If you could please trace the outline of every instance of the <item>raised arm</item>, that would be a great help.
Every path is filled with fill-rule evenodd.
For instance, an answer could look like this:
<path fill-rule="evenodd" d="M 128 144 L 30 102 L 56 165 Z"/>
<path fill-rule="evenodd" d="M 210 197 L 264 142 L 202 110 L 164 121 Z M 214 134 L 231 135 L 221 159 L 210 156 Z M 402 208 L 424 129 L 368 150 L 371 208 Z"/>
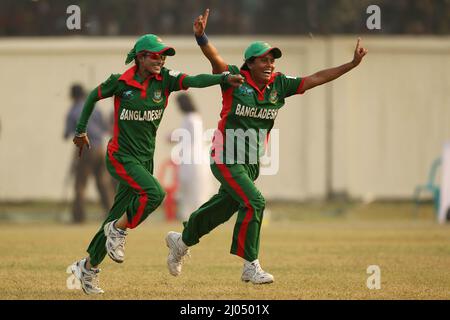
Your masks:
<path fill-rule="evenodd" d="M 303 87 L 303 91 L 305 91 L 313 88 L 336 79 L 342 75 L 348 72 L 359 65 L 364 57 L 368 52 L 368 50 L 360 46 L 361 39 L 358 37 L 353 59 L 351 62 L 332 68 L 323 70 L 306 77 Z"/>
<path fill-rule="evenodd" d="M 215 74 L 221 73 L 227 70 L 227 64 L 219 54 L 217 49 L 209 42 L 206 36 L 205 31 L 209 14 L 209 9 L 206 9 L 203 15 L 201 15 L 195 19 L 193 26 L 193 30 L 198 43 L 202 51 L 205 56 L 210 62 L 212 66 L 212 72 Z"/>

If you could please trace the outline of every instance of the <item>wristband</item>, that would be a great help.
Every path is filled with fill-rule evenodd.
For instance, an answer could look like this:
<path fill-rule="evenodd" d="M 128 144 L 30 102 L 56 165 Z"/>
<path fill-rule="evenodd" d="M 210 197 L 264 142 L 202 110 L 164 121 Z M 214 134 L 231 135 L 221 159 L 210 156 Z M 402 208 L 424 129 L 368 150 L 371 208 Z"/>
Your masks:
<path fill-rule="evenodd" d="M 195 35 L 196 40 L 198 45 L 201 46 L 203 46 L 207 44 L 208 42 L 208 36 L 207 38 L 206 33 L 204 33 L 199 37 Z"/>
<path fill-rule="evenodd" d="M 228 77 L 232 74 L 228 71 L 224 72 L 223 71 L 222 76 L 221 83 L 223 84 L 227 84 L 228 82 Z"/>

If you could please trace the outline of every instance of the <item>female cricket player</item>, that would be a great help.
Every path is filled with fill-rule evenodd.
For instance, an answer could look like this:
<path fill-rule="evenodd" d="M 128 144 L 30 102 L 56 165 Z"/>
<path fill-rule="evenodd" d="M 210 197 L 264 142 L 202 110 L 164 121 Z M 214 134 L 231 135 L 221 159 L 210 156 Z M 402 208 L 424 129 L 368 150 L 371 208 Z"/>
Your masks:
<path fill-rule="evenodd" d="M 84 293 L 95 294 L 103 293 L 98 281 L 99 265 L 107 253 L 112 260 L 119 263 L 124 261 L 126 230 L 136 228 L 152 212 L 160 205 L 166 193 L 153 175 L 153 159 L 156 133 L 166 107 L 170 93 L 174 91 L 185 90 L 191 87 L 201 88 L 219 84 L 238 86 L 244 81 L 240 75 L 204 75 L 190 76 L 164 68 L 166 57 L 175 55 L 175 49 L 163 43 L 158 36 L 149 33 L 139 38 L 127 57 L 126 65 L 134 60 L 135 65 L 122 74 L 114 74 L 90 93 L 81 114 L 73 141 L 78 148 L 80 157 L 84 146 L 89 147 L 89 140 L 86 131 L 88 120 L 93 110 L 96 101 L 109 97 L 114 96 L 114 130 L 112 139 L 108 143 L 106 158 L 107 169 L 119 183 L 116 196 L 108 217 L 91 242 L 87 250 L 89 256 L 74 263 L 71 267 L 72 273 L 80 280 Z"/>
<path fill-rule="evenodd" d="M 337 67 L 323 70 L 306 77 L 290 77 L 280 73 L 274 73 L 276 59 L 282 56 L 281 50 L 264 42 L 252 42 L 244 52 L 245 63 L 240 68 L 226 63 L 219 54 L 216 48 L 209 42 L 205 32 L 209 12 L 208 8 L 204 14 L 198 17 L 194 22 L 193 30 L 198 43 L 203 53 L 210 62 L 214 74 L 226 72 L 233 74 L 241 74 L 245 79 L 244 84 L 237 89 L 226 84 L 221 85 L 223 102 L 219 123 L 213 141 L 211 171 L 221 185 L 218 193 L 191 215 L 182 232 L 169 232 L 165 239 L 169 250 L 167 261 L 169 272 L 175 276 L 180 275 L 184 257 L 188 252 L 190 247 L 198 243 L 201 237 L 228 220 L 238 210 L 238 215 L 234 229 L 230 252 L 244 259 L 244 266 L 241 280 L 258 284 L 270 283 L 274 281 L 274 277 L 262 269 L 258 260 L 261 227 L 265 205 L 265 199 L 254 183 L 259 174 L 259 156 L 264 148 L 264 143 L 280 108 L 284 105 L 285 98 L 297 94 L 301 94 L 308 90 L 337 78 L 358 66 L 368 51 L 360 46 L 360 39 L 358 39 L 352 61 Z M 239 136 L 237 129 L 248 134 Z"/>

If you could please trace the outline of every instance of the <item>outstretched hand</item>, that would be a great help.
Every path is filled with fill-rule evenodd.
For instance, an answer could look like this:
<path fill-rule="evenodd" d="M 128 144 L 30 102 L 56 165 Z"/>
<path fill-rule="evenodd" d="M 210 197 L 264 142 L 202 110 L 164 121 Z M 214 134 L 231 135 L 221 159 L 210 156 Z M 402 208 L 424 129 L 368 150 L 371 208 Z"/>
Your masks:
<path fill-rule="evenodd" d="M 358 38 L 354 54 L 354 57 L 352 62 L 354 66 L 358 66 L 361 62 L 363 58 L 368 52 L 368 50 L 364 48 L 360 45 L 361 38 Z"/>
<path fill-rule="evenodd" d="M 205 31 L 209 14 L 209 9 L 206 9 L 204 13 L 196 18 L 193 25 L 193 29 L 195 36 L 200 37 L 202 36 Z"/>
<path fill-rule="evenodd" d="M 227 78 L 227 82 L 232 86 L 234 87 L 238 87 L 242 85 L 244 82 L 244 78 L 239 74 L 235 75 L 230 74 Z"/>
<path fill-rule="evenodd" d="M 79 153 L 78 154 L 80 158 L 85 144 L 89 150 L 90 148 L 90 142 L 88 137 L 87 134 L 85 134 L 83 135 L 74 137 L 73 142 L 79 149 Z"/>

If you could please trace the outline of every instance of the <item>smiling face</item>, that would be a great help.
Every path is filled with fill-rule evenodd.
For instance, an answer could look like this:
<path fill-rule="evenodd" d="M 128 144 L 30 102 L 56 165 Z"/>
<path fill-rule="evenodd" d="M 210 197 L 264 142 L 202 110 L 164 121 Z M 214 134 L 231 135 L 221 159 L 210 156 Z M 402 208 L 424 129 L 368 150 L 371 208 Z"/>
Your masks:
<path fill-rule="evenodd" d="M 166 56 L 158 54 L 150 53 L 151 52 L 146 52 L 142 54 L 138 54 L 139 68 L 143 70 L 144 70 L 149 73 L 154 74 L 158 74 L 162 71 L 161 70 L 164 65 Z"/>
<path fill-rule="evenodd" d="M 250 70 L 251 75 L 256 84 L 263 86 L 267 84 L 271 78 L 273 72 L 275 68 L 275 60 L 272 53 L 269 53 L 261 57 L 257 57 L 252 61 L 247 62 L 247 65 Z"/>

